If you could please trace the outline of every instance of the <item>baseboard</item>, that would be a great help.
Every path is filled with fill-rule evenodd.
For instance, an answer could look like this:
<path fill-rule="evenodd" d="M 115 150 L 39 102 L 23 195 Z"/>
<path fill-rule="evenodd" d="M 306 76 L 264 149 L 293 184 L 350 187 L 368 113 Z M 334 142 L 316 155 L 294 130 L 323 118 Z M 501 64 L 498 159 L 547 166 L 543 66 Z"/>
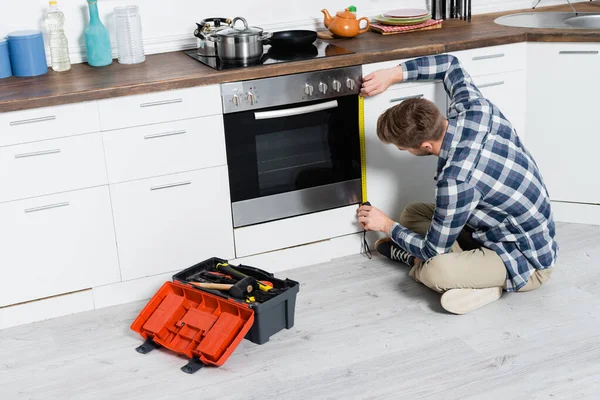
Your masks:
<path fill-rule="evenodd" d="M 94 310 L 94 297 L 91 289 L 43 299 L 0 308 L 0 330 L 16 326 L 45 320 L 68 315 L 86 311 Z"/>
<path fill-rule="evenodd" d="M 600 205 L 561 202 L 553 201 L 552 206 L 555 221 L 560 222 L 579 223 L 593 225 L 600 225 Z"/>

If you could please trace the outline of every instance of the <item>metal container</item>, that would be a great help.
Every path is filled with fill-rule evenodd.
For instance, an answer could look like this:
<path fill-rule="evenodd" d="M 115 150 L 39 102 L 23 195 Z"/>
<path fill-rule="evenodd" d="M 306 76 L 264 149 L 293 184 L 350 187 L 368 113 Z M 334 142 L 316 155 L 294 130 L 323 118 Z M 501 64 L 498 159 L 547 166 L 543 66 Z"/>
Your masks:
<path fill-rule="evenodd" d="M 207 18 L 196 24 L 197 28 L 194 33 L 197 38 L 198 51 L 197 52 L 199 56 L 212 57 L 217 57 L 217 52 L 216 43 L 214 39 L 214 34 L 224 29 L 230 27 L 232 21 L 227 18 Z"/>
<path fill-rule="evenodd" d="M 247 21 L 241 17 L 235 17 L 230 28 L 221 30 L 210 36 L 216 41 L 217 47 L 217 53 L 221 61 L 227 63 L 237 63 L 242 64 L 258 60 L 263 54 L 263 42 L 267 40 L 272 34 L 266 33 L 260 28 L 256 27 L 248 27 Z M 234 26 L 237 21 L 242 21 L 244 25 L 244 29 L 239 29 Z"/>

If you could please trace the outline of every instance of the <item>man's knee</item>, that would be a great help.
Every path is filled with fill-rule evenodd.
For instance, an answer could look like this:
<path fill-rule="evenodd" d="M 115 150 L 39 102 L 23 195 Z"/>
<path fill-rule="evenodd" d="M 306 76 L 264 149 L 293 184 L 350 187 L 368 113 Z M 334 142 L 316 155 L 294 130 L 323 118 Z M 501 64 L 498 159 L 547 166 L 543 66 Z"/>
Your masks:
<path fill-rule="evenodd" d="M 455 261 L 455 254 L 451 253 L 447 253 L 436 256 L 426 261 L 421 265 L 419 273 L 417 277 L 420 282 L 434 290 L 441 292 L 452 286 L 452 282 L 455 278 L 453 265 Z"/>

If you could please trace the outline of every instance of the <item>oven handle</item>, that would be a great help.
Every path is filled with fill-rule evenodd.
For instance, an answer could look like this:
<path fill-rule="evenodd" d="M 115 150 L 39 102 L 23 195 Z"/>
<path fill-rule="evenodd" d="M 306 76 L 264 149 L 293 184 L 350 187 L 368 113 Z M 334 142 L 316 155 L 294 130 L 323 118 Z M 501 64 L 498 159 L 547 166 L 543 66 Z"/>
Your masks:
<path fill-rule="evenodd" d="M 297 115 L 301 115 L 338 107 L 338 101 L 336 100 L 326 102 L 307 106 L 279 110 L 259 112 L 254 113 L 256 121 L 257 120 L 279 118 Z"/>

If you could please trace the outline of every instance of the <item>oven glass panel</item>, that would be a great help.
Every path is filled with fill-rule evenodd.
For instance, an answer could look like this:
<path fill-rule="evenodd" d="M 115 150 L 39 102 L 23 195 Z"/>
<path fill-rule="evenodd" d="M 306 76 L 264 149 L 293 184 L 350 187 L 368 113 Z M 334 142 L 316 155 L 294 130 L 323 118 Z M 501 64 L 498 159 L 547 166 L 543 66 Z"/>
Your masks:
<path fill-rule="evenodd" d="M 232 202 L 245 200 L 356 179 L 360 177 L 360 157 L 358 123 L 358 96 L 347 96 L 336 99 L 339 105 L 334 108 L 298 115 L 277 118 L 255 119 L 255 110 L 225 115 L 225 131 Z M 300 105 L 291 105 L 260 110 L 256 112 L 291 109 Z M 302 107 L 320 102 L 300 104 Z"/>

